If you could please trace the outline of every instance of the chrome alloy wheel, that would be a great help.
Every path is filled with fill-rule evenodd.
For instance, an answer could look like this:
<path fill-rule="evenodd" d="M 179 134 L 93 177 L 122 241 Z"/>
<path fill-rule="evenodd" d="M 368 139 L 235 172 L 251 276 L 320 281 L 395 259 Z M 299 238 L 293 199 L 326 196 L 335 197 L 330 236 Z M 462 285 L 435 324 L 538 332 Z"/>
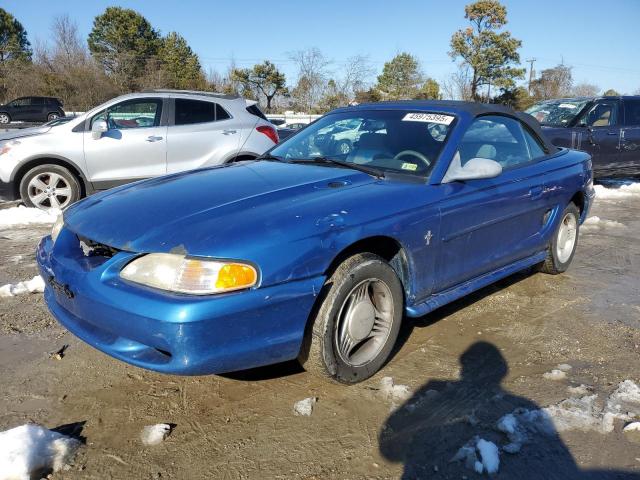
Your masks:
<path fill-rule="evenodd" d="M 384 281 L 375 278 L 371 278 L 361 282 L 353 288 L 344 301 L 337 316 L 334 337 L 337 352 L 342 361 L 352 366 L 362 366 L 375 359 L 386 343 L 390 333 L 394 315 L 394 307 L 391 290 Z"/>
<path fill-rule="evenodd" d="M 559 261 L 563 263 L 567 262 L 573 252 L 577 236 L 577 218 L 571 211 L 564 216 L 559 227 L 558 236 L 556 244 L 556 254 Z"/>
<path fill-rule="evenodd" d="M 10 118 L 7 114 L 3 113 L 0 113 L 0 124 L 6 124 L 10 123 Z"/>
<path fill-rule="evenodd" d="M 72 196 L 72 190 L 66 179 L 57 173 L 51 172 L 44 172 L 37 175 L 29 181 L 28 188 L 28 193 L 30 201 L 38 208 L 45 210 L 50 209 L 62 209 L 70 203 Z"/>

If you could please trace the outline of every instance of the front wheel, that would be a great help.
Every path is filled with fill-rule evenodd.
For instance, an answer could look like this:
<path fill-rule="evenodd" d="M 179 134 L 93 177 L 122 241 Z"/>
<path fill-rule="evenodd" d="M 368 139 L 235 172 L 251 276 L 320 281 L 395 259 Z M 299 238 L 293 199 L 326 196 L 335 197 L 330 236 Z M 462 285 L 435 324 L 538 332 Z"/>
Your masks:
<path fill-rule="evenodd" d="M 2 112 L 1 114 L 0 112 L 0 124 L 1 124 L 5 125 L 10 123 L 11 122 L 11 118 L 10 117 L 7 113 Z"/>
<path fill-rule="evenodd" d="M 540 271 L 550 274 L 559 274 L 565 272 L 568 268 L 574 256 L 578 242 L 580 213 L 578 207 L 573 203 L 569 203 L 562 214 L 560 222 L 547 248 L 547 257 L 543 263 L 539 266 Z"/>
<path fill-rule="evenodd" d="M 326 282 L 317 312 L 313 318 L 298 359 L 306 370 L 322 377 L 349 384 L 357 383 L 370 377 L 382 367 L 391 353 L 397 338 L 403 315 L 403 291 L 401 283 L 392 267 L 379 256 L 369 253 L 361 253 L 353 256 L 344 261 Z"/>
<path fill-rule="evenodd" d="M 81 186 L 76 176 L 67 169 L 61 166 L 53 164 L 46 164 L 35 167 L 27 172 L 22 179 L 20 183 L 20 192 L 22 200 L 27 207 L 35 207 L 43 210 L 56 209 L 63 209 L 80 199 L 81 195 Z"/>

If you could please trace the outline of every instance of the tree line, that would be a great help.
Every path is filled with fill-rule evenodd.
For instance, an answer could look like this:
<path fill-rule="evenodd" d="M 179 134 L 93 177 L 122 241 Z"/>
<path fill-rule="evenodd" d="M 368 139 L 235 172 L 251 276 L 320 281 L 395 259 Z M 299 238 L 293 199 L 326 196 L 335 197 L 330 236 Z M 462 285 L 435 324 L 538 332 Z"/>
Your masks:
<path fill-rule="evenodd" d="M 507 29 L 507 9 L 497 0 L 479 0 L 465 7 L 466 26 L 453 33 L 448 54 L 458 67 L 453 74 L 439 82 L 427 75 L 416 56 L 408 52 L 400 52 L 386 63 L 373 82 L 375 71 L 368 56 L 355 55 L 338 65 L 340 74 L 335 74 L 335 64 L 316 47 L 290 52 L 287 57 L 296 67 L 297 75 L 290 82 L 272 61 L 266 60 L 249 68 L 238 68 L 233 61 L 225 72 L 204 71 L 198 56 L 177 31 L 161 35 L 140 12 L 119 7 L 109 7 L 94 19 L 93 27 L 86 40 L 81 38 L 76 24 L 67 16 L 54 19 L 49 43 L 32 45 L 22 24 L 8 12 L 0 7 L 0 102 L 27 95 L 55 96 L 62 99 L 67 110 L 86 110 L 119 94 L 153 88 L 191 89 L 236 94 L 259 101 L 267 112 L 293 110 L 311 113 L 320 113 L 352 103 L 405 99 L 455 99 L 503 103 L 522 110 L 538 100 L 568 96 L 595 96 L 602 90 L 596 85 L 574 83 L 570 66 L 562 64 L 542 71 L 536 77 L 531 70 L 527 86 L 518 85 L 516 81 L 525 79 L 526 69 L 520 66 L 520 42 Z M 604 94 L 618 94 L 611 89 Z"/>

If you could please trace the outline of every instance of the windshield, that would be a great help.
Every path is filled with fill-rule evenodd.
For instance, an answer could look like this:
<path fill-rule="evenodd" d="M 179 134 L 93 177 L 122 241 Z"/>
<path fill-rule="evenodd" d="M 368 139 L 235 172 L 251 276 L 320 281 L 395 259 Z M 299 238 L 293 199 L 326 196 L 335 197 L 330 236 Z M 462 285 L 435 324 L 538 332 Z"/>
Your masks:
<path fill-rule="evenodd" d="M 322 159 L 333 159 L 344 163 L 385 172 L 391 172 L 425 176 L 429 174 L 442 149 L 455 117 L 451 115 L 405 110 L 379 110 L 359 111 L 328 114 L 273 149 L 269 153 L 286 161 L 311 161 Z"/>
<path fill-rule="evenodd" d="M 533 116 L 542 125 L 563 127 L 570 123 L 589 101 L 582 99 L 580 100 L 557 100 L 540 102 L 535 104 L 524 112 Z"/>

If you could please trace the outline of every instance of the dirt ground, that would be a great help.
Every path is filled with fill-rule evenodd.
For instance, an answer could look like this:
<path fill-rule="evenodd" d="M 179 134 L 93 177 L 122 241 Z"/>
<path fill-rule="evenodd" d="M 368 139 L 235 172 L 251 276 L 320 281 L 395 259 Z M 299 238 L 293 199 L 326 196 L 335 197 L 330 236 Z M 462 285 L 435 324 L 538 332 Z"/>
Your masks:
<path fill-rule="evenodd" d="M 558 276 L 521 273 L 416 321 L 406 320 L 397 352 L 384 370 L 363 384 L 349 387 L 321 382 L 291 363 L 223 376 L 175 377 L 149 372 L 121 363 L 83 344 L 57 324 L 48 313 L 39 293 L 0 299 L 0 431 L 32 421 L 51 428 L 72 423 L 86 442 L 71 469 L 52 475 L 53 479 L 255 479 L 287 478 L 318 479 L 406 478 L 481 478 L 461 463 L 449 461 L 458 449 L 477 434 L 502 446 L 507 440 L 494 426 L 498 418 L 518 407 L 533 409 L 554 404 L 569 397 L 568 387 L 584 384 L 603 401 L 626 378 L 640 383 L 640 195 L 596 202 L 591 214 L 623 224 L 583 228 L 576 256 L 568 273 Z M 640 478 L 640 439 L 623 433 L 620 421 L 612 433 L 576 430 L 532 438 L 517 454 L 501 453 L 498 478 Z M 25 227 L 0 230 L 0 285 L 30 279 L 36 272 L 33 254 L 38 238 L 48 232 L 49 227 Z M 139 438 L 143 426 L 158 423 L 175 424 L 172 434 L 159 446 L 144 447 Z M 396 384 L 408 385 L 414 395 L 409 400 L 395 402 L 381 393 L 380 379 L 390 375 Z M 311 417 L 294 416 L 293 403 L 312 395 L 318 399 Z M 562 363 L 572 366 L 565 379 L 549 380 L 542 375 Z M 49 355 L 68 344 L 62 360 Z"/>

